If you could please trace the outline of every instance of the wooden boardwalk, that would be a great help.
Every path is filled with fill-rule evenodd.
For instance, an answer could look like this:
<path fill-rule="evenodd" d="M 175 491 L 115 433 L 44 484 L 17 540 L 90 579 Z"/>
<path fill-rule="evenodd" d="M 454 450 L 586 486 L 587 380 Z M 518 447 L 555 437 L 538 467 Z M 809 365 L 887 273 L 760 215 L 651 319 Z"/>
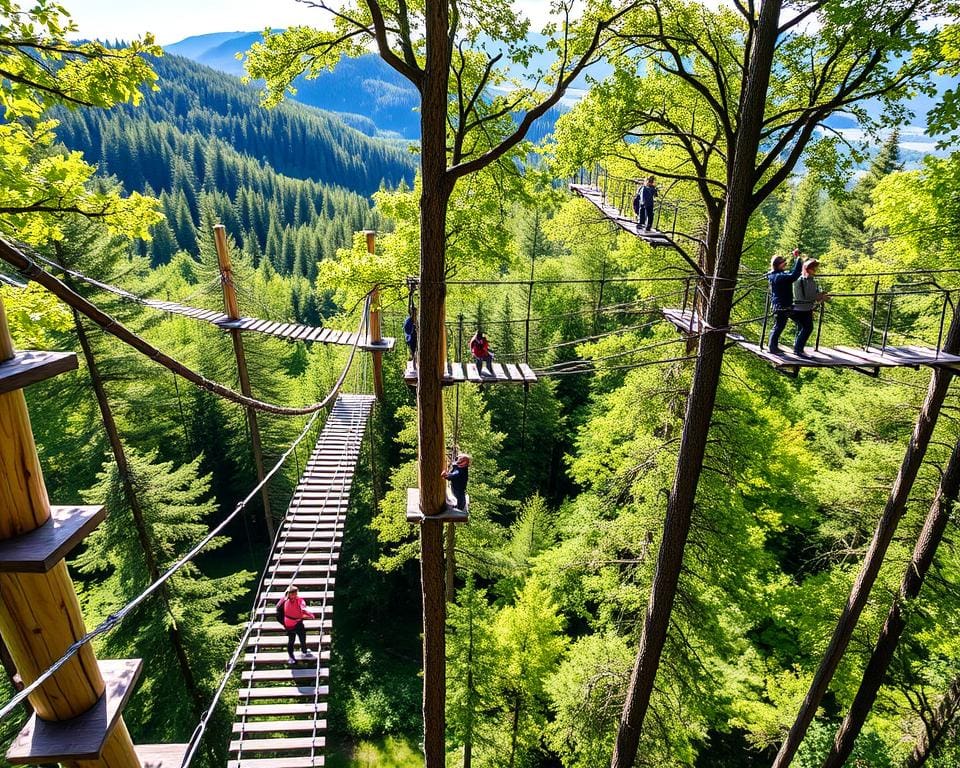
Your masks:
<path fill-rule="evenodd" d="M 910 345 L 860 348 L 845 346 L 814 348 L 812 344 L 808 344 L 805 356 L 798 356 L 782 347 L 780 353 L 773 353 L 734 331 L 728 331 L 727 338 L 736 345 L 750 352 L 779 370 L 794 375 L 802 368 L 849 368 L 875 377 L 881 368 L 906 367 L 918 368 L 922 366 L 944 367 L 960 371 L 960 356 L 947 353 L 934 348 Z M 699 318 L 688 310 L 662 309 L 664 317 L 685 334 L 692 335 L 701 333 Z"/>
<path fill-rule="evenodd" d="M 605 203 L 602 190 L 594 186 L 579 184 L 570 184 L 570 190 L 595 205 L 603 215 L 625 231 L 636 236 L 654 247 L 673 247 L 673 242 L 669 235 L 658 230 L 654 229 L 647 231 L 638 226 L 634 217 L 624 216 L 616 207 Z"/>
<path fill-rule="evenodd" d="M 228 768 L 311 768 L 324 765 L 324 755 L 334 588 L 347 507 L 357 459 L 374 398 L 363 395 L 341 395 L 337 400 L 296 489 L 279 535 L 257 603 L 254 625 L 243 659 L 240 688 L 229 750 Z M 316 619 L 305 621 L 311 658 L 304 658 L 297 644 L 295 665 L 288 664 L 286 632 L 275 619 L 275 607 L 290 583 L 295 583 Z"/>
<path fill-rule="evenodd" d="M 236 330 L 259 333 L 290 341 L 297 341 L 348 346 L 353 346 L 358 337 L 357 333 L 316 326 L 277 322 L 250 317 L 232 319 L 224 312 L 213 310 L 206 310 L 172 302 L 149 299 L 142 300 L 136 299 L 145 305 L 161 311 L 167 312 L 210 323 L 224 330 Z M 378 344 L 371 343 L 368 335 L 364 334 L 359 339 L 358 348 L 371 351 L 389 351 L 395 346 L 394 338 L 384 338 Z"/>
<path fill-rule="evenodd" d="M 466 382 L 480 384 L 531 384 L 537 382 L 537 375 L 526 363 L 515 364 L 492 363 L 493 374 L 491 375 L 485 363 L 482 375 L 474 362 L 455 362 L 447 361 L 443 378 L 443 385 L 447 386 Z M 408 361 L 404 375 L 405 382 L 414 387 L 418 380 L 418 369 L 414 367 L 412 361 Z"/>

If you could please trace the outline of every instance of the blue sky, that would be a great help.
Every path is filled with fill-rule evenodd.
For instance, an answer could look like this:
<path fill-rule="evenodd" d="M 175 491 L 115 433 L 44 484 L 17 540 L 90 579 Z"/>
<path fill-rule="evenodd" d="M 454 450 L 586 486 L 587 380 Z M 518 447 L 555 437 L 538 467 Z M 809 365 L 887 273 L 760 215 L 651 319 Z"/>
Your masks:
<path fill-rule="evenodd" d="M 133 39 L 151 31 L 163 46 L 190 36 L 213 32 L 261 30 L 266 27 L 281 28 L 297 24 L 321 26 L 329 22 L 329 14 L 293 0 L 159 0 L 60 0 L 78 25 L 80 37 L 106 39 Z M 538 23 L 545 21 L 548 0 L 517 0 L 516 7 L 527 13 Z"/>
<path fill-rule="evenodd" d="M 291 0 L 170 0 L 148 2 L 144 0 L 61 0 L 78 27 L 81 37 L 108 39 L 133 39 L 148 31 L 154 33 L 161 44 L 173 43 L 192 35 L 225 31 L 247 31 L 260 30 L 267 26 L 284 27 L 296 24 L 321 25 L 327 14 Z"/>

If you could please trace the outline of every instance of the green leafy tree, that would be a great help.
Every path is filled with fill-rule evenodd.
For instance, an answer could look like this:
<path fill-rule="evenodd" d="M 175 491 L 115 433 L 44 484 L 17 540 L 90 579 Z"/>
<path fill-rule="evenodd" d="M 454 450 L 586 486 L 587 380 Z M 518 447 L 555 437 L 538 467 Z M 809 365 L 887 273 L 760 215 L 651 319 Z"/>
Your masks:
<path fill-rule="evenodd" d="M 801 179 L 793 192 L 779 243 L 779 253 L 788 254 L 797 247 L 805 256 L 820 257 L 826 250 L 829 239 L 824 227 L 823 205 L 825 196 L 817 177 L 811 173 Z"/>
<path fill-rule="evenodd" d="M 102 641 L 105 654 L 148 658 L 157 672 L 149 678 L 142 695 L 132 704 L 131 721 L 139 723 L 142 733 L 160 741 L 191 730 L 193 717 L 191 709 L 181 705 L 185 696 L 182 679 L 167 637 L 170 624 L 175 621 L 181 628 L 196 679 L 211 693 L 223 661 L 235 641 L 238 629 L 224 620 L 224 608 L 244 594 L 252 573 L 243 571 L 217 578 L 207 577 L 192 563 L 171 578 L 169 612 L 159 601 L 152 601 Z M 130 449 L 127 454 L 129 476 L 142 509 L 151 548 L 161 568 L 166 568 L 208 531 L 204 519 L 212 514 L 215 506 L 204 498 L 209 494 L 209 478 L 198 476 L 199 459 L 177 467 L 170 462 L 158 462 L 155 455 L 143 456 Z M 150 581 L 121 479 L 112 461 L 84 497 L 91 503 L 105 503 L 109 511 L 107 520 L 87 540 L 87 547 L 75 562 L 80 573 L 100 577 L 82 595 L 86 610 L 97 620 L 109 615 L 139 593 Z M 225 539 L 212 541 L 210 547 L 223 546 Z"/>
<path fill-rule="evenodd" d="M 56 120 L 44 119 L 45 112 L 54 105 L 108 107 L 125 102 L 136 104 L 142 99 L 141 86 L 152 87 L 155 77 L 144 54 L 159 55 L 160 49 L 149 35 L 122 48 L 109 48 L 97 42 L 73 43 L 67 39 L 76 29 L 62 6 L 43 0 L 26 10 L 13 0 L 1 0 L 0 5 L 0 102 L 4 109 L 4 123 L 0 127 L 0 151 L 6 160 L 0 167 L 0 231 L 35 243 L 63 236 L 51 213 L 69 212 L 103 220 L 109 228 L 131 236 L 147 236 L 150 225 L 159 220 L 155 202 L 136 193 L 124 198 L 114 191 L 103 192 L 90 183 L 95 169 L 84 161 L 79 153 L 66 153 L 54 150 Z"/>

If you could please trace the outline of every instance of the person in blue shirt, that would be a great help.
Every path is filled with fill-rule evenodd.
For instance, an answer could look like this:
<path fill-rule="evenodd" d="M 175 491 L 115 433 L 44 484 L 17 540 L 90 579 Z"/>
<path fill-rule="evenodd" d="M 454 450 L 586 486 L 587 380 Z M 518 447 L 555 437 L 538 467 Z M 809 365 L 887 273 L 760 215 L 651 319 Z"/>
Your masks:
<path fill-rule="evenodd" d="M 652 227 L 654 216 L 654 202 L 657 195 L 657 188 L 655 184 L 655 177 L 651 176 L 647 178 L 646 182 L 640 189 L 640 216 L 638 222 L 638 231 L 642 225 L 648 233 Z"/>
<path fill-rule="evenodd" d="M 451 490 L 456 500 L 456 508 L 461 511 L 466 511 L 466 490 L 469 474 L 469 467 L 471 458 L 468 454 L 460 453 L 456 460 L 446 472 L 441 475 L 449 481 Z"/>
<path fill-rule="evenodd" d="M 769 351 L 774 354 L 780 354 L 779 341 L 781 335 L 792 315 L 793 305 L 793 284 L 800 278 L 803 265 L 803 261 L 798 250 L 794 249 L 793 254 L 795 261 L 791 272 L 785 271 L 786 259 L 781 256 L 774 256 L 771 260 L 771 270 L 766 276 L 770 286 L 771 298 L 771 306 L 774 318 L 768 345 Z"/>
<path fill-rule="evenodd" d="M 416 307 L 410 304 L 409 314 L 404 323 L 403 328 L 406 343 L 410 351 L 411 358 L 415 369 L 417 365 L 416 351 L 417 353 L 417 335 L 416 312 Z"/>

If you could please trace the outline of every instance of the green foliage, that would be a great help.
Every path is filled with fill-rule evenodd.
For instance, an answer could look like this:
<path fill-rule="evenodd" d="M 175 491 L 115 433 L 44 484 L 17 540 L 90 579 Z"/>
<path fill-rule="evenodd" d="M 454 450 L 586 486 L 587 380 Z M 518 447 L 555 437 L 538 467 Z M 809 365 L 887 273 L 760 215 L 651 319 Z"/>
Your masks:
<path fill-rule="evenodd" d="M 63 7 L 45 0 L 25 11 L 15 0 L 1 0 L 0 5 L 0 102 L 4 109 L 4 123 L 0 127 L 0 151 L 6 160 L 0 168 L 0 232 L 35 244 L 64 236 L 52 213 L 75 213 L 102 220 L 110 229 L 134 237 L 146 237 L 150 226 L 159 220 L 154 201 L 135 193 L 125 198 L 113 191 L 101 191 L 90 183 L 95 169 L 77 153 L 63 153 L 54 148 L 56 121 L 41 118 L 50 107 L 58 105 L 104 108 L 121 102 L 140 103 L 142 86 L 153 87 L 155 77 L 144 55 L 161 53 L 150 35 L 123 48 L 109 48 L 97 42 L 73 43 L 67 39 L 76 29 Z"/>
<path fill-rule="evenodd" d="M 140 526 L 128 504 L 116 466 L 110 462 L 98 476 L 98 482 L 83 495 L 88 502 L 106 504 L 109 518 L 87 539 L 86 548 L 75 562 L 80 574 L 97 577 L 82 593 L 83 604 L 92 624 L 113 613 L 151 582 L 143 552 L 144 543 L 153 552 L 160 569 L 165 569 L 209 530 L 204 519 L 212 514 L 214 506 L 207 500 L 210 478 L 198 476 L 199 459 L 177 467 L 171 462 L 158 462 L 155 454 L 143 456 L 129 449 L 130 481 L 142 508 L 144 542 L 140 542 Z M 131 722 L 137 724 L 137 732 L 159 741 L 190 730 L 195 713 L 181 703 L 188 698 L 179 667 L 174 660 L 167 636 L 172 624 L 181 626 L 193 675 L 210 696 L 226 653 L 230 652 L 239 630 L 224 621 L 224 608 L 243 594 L 252 574 L 241 570 L 220 578 L 207 578 L 195 564 L 188 564 L 170 580 L 169 596 L 158 596 L 99 644 L 106 657 L 135 657 L 152 659 L 153 664 L 141 695 L 129 710 Z M 213 549 L 226 543 L 222 537 L 210 543 Z"/>

